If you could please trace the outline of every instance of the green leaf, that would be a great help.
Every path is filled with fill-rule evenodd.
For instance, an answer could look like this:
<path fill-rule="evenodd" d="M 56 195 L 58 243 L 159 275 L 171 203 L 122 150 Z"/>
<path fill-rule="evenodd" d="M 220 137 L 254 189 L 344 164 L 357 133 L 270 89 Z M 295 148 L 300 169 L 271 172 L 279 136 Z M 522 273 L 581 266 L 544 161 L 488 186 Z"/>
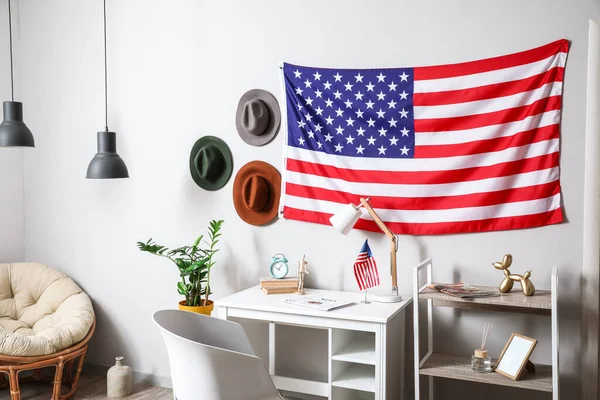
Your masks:
<path fill-rule="evenodd" d="M 181 272 L 182 271 L 186 271 L 184 270 L 188 267 L 187 266 L 184 260 L 180 258 L 176 258 L 178 259 L 175 259 L 175 263 Z"/>
<path fill-rule="evenodd" d="M 186 285 L 182 282 L 178 282 L 177 286 L 178 292 L 178 293 L 182 295 L 186 295 L 187 291 L 187 289 Z"/>
<path fill-rule="evenodd" d="M 198 246 L 201 241 L 203 236 L 201 234 L 195 241 L 193 244 L 192 248 L 192 252 L 194 255 L 197 251 Z"/>

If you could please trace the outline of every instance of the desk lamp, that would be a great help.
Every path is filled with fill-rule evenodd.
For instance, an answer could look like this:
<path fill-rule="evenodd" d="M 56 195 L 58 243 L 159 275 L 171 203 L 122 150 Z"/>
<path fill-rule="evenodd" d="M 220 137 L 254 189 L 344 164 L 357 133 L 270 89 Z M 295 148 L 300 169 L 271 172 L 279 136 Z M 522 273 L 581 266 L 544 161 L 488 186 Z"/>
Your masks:
<path fill-rule="evenodd" d="M 360 208 L 364 207 L 377 225 L 390 240 L 390 271 L 392 278 L 392 291 L 390 294 L 378 295 L 373 296 L 373 300 L 377 302 L 390 303 L 399 302 L 403 300 L 398 293 L 397 278 L 397 256 L 398 246 L 397 237 L 384 223 L 371 206 L 369 202 L 370 199 L 360 198 L 361 206 L 356 206 L 351 203 L 345 206 L 330 218 L 331 225 L 346 236 L 356 223 L 362 214 Z"/>

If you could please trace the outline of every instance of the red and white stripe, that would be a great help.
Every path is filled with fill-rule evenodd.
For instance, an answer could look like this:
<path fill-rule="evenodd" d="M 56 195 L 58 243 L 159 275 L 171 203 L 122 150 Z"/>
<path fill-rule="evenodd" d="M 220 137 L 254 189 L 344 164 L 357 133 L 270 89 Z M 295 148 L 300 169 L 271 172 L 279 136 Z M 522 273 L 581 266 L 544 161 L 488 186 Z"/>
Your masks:
<path fill-rule="evenodd" d="M 281 205 L 284 218 L 329 224 L 329 217 L 345 204 L 358 202 L 359 197 L 370 197 L 372 206 L 390 228 L 398 234 L 433 234 L 475 232 L 535 227 L 563 222 L 559 175 L 560 125 L 564 71 L 569 44 L 565 39 L 541 47 L 515 54 L 459 64 L 414 68 L 415 159 L 385 159 L 338 156 L 287 146 L 285 181 Z M 370 217 L 365 213 L 355 227 L 360 229 L 380 231 Z"/>
<path fill-rule="evenodd" d="M 380 285 L 379 275 L 375 261 L 373 257 L 368 257 L 367 252 L 361 252 L 357 258 L 354 265 L 354 270 L 355 278 L 358 284 L 360 290 L 368 289 Z"/>

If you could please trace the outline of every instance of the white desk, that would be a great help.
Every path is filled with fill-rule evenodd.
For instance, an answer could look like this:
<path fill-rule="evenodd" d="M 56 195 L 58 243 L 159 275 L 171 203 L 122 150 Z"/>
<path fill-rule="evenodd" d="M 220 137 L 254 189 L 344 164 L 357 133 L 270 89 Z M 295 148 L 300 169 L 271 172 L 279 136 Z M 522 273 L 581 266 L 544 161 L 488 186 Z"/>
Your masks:
<path fill-rule="evenodd" d="M 404 371 L 405 315 L 404 310 L 411 302 L 411 298 L 407 297 L 400 303 L 378 303 L 362 304 L 363 295 L 359 293 L 306 289 L 307 296 L 317 296 L 340 300 L 352 300 L 357 304 L 328 312 L 319 311 L 308 308 L 282 303 L 283 299 L 295 295 L 265 295 L 257 286 L 218 300 L 213 315 L 222 319 L 233 317 L 265 321 L 269 323 L 269 371 L 278 389 L 321 396 L 333 400 L 369 400 L 402 399 L 404 394 Z M 328 330 L 328 382 L 312 381 L 275 375 L 275 324 L 294 325 Z"/>

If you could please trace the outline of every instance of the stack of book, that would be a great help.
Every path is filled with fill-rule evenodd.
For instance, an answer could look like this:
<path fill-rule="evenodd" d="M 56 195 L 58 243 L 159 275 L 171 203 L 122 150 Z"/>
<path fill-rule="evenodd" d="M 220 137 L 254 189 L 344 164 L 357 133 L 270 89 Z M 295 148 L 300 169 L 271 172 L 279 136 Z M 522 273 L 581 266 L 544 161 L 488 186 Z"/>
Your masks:
<path fill-rule="evenodd" d="M 298 287 L 298 278 L 286 278 L 282 279 L 266 278 L 261 278 L 260 285 L 262 291 L 267 295 L 272 294 L 291 294 L 295 293 Z"/>

